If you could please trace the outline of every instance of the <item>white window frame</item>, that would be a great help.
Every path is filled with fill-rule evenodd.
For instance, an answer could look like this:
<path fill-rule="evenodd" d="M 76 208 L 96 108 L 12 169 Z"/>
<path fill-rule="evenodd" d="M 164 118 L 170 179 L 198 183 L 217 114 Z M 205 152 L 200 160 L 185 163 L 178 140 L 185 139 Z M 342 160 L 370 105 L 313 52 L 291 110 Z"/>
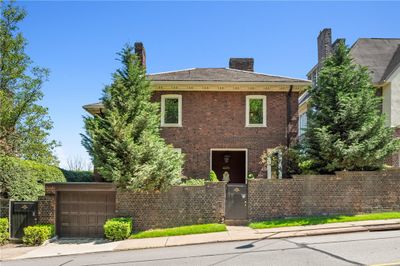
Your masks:
<path fill-rule="evenodd" d="M 245 115 L 246 127 L 267 127 L 267 96 L 265 95 L 247 95 L 246 98 L 246 110 Z M 261 124 L 250 124 L 250 100 L 252 100 L 253 99 L 262 99 L 263 101 L 263 123 Z"/>
<path fill-rule="evenodd" d="M 307 112 L 304 112 L 299 115 L 298 124 L 298 136 L 302 136 L 305 132 L 307 128 L 308 121 Z M 304 120 L 305 124 L 302 124 L 302 118 L 305 117 L 305 122 Z"/>
<path fill-rule="evenodd" d="M 163 94 L 165 95 L 161 95 L 161 126 L 164 127 L 182 127 L 182 95 L 174 94 Z M 168 99 L 178 99 L 178 123 L 165 123 L 165 100 Z"/>

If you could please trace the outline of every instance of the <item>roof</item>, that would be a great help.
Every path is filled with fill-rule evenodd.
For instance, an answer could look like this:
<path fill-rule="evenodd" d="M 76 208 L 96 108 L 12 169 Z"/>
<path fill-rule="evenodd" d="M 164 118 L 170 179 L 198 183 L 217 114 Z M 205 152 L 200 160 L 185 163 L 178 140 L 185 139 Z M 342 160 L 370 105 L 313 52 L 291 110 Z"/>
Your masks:
<path fill-rule="evenodd" d="M 289 83 L 294 84 L 309 83 L 309 81 L 304 79 L 300 79 L 259 73 L 248 71 L 239 70 L 227 68 L 194 68 L 190 69 L 180 70 L 177 71 L 149 74 L 148 77 L 151 81 L 168 81 L 199 82 L 241 82 L 245 83 L 246 82 L 278 83 Z"/>
<path fill-rule="evenodd" d="M 400 65 L 400 38 L 359 38 L 353 45 L 350 50 L 350 54 L 353 58 L 355 63 L 368 67 L 371 72 L 371 77 L 374 84 L 385 82 L 390 76 Z M 307 77 L 320 65 L 318 63 L 308 72 Z"/>
<path fill-rule="evenodd" d="M 384 82 L 397 67 L 400 66 L 400 38 L 359 38 L 354 44 L 351 48 L 350 53 L 356 63 L 367 67 L 371 71 L 371 75 L 373 83 L 379 83 Z"/>

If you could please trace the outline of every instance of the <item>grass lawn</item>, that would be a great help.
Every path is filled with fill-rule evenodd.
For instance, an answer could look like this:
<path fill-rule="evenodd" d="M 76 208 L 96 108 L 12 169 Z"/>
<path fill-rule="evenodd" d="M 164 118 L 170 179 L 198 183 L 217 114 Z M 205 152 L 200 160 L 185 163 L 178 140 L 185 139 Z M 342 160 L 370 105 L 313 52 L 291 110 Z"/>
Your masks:
<path fill-rule="evenodd" d="M 183 235 L 196 234 L 216 232 L 227 231 L 225 224 L 201 224 L 199 225 L 195 225 L 176 227 L 172 228 L 160 229 L 149 230 L 136 233 L 133 234 L 129 237 L 133 239 L 144 238 L 160 237 L 167 236 L 176 236 Z"/>
<path fill-rule="evenodd" d="M 304 217 L 281 219 L 277 219 L 250 223 L 249 226 L 254 229 L 260 229 L 282 227 L 295 226 L 312 225 L 332 223 L 348 222 L 357 221 L 377 220 L 392 219 L 396 219 L 400 218 L 400 212 L 387 212 L 383 213 L 379 213 L 365 214 L 349 216 L 344 215 L 336 216 L 328 216 L 308 217 Z"/>

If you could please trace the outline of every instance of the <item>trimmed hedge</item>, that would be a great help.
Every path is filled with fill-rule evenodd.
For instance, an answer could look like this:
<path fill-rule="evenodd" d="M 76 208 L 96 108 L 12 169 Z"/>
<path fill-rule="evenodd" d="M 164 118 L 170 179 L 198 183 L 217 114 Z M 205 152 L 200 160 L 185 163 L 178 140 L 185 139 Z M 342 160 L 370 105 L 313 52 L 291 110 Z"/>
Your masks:
<path fill-rule="evenodd" d="M 22 240 L 25 245 L 31 246 L 40 245 L 44 243 L 47 240 L 53 237 L 55 233 L 55 229 L 54 225 L 50 224 L 37 224 L 39 225 L 30 226 L 26 227 L 23 229 L 24 233 Z"/>
<path fill-rule="evenodd" d="M 121 240 L 129 238 L 130 235 L 132 231 L 132 219 L 130 218 L 114 218 L 107 220 L 105 224 L 104 225 L 104 233 L 106 238 L 110 240 L 115 241 Z"/>
<path fill-rule="evenodd" d="M 27 160 L 22 160 L 17 158 L 1 156 L 0 159 L 0 181 L 1 195 L 5 198 L 11 198 L 15 200 L 37 200 L 38 196 L 44 195 L 44 184 L 48 182 L 65 182 L 66 180 L 61 170 L 54 166 L 50 166 Z"/>
<path fill-rule="evenodd" d="M 64 175 L 68 183 L 69 182 L 92 182 L 94 181 L 93 174 L 94 176 L 93 172 L 89 171 L 74 171 L 62 169 L 60 169 Z"/>
<path fill-rule="evenodd" d="M 9 223 L 8 218 L 0 218 L 0 245 L 3 245 L 7 243 L 9 238 Z"/>

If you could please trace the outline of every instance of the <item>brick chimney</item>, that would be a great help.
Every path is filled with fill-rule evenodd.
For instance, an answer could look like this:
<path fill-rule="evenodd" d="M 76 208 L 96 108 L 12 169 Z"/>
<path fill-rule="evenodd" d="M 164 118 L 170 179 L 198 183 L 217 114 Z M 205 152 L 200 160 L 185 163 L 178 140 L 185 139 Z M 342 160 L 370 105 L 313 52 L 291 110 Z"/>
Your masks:
<path fill-rule="evenodd" d="M 254 59 L 252 58 L 230 58 L 229 63 L 229 68 L 234 69 L 254 72 Z"/>
<path fill-rule="evenodd" d="M 321 62 L 327 57 L 331 54 L 332 50 L 332 38 L 331 29 L 329 28 L 325 28 L 320 32 L 317 40 L 318 46 L 318 60 L 319 64 Z"/>
<path fill-rule="evenodd" d="M 134 46 L 135 52 L 135 53 L 138 57 L 141 63 L 141 64 L 145 69 L 146 67 L 146 55 L 144 46 L 142 42 L 135 42 Z"/>

